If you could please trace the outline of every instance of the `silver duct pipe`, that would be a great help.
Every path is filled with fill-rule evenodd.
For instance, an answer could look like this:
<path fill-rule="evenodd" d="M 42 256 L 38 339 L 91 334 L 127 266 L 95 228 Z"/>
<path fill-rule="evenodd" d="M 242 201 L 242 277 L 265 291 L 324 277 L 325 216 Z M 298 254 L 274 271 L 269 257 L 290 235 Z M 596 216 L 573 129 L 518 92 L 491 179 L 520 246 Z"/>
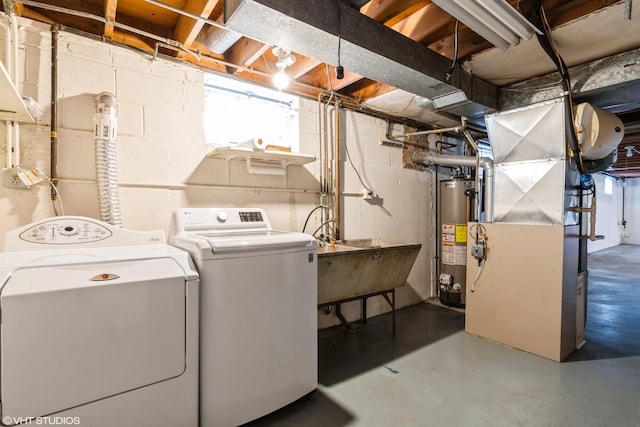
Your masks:
<path fill-rule="evenodd" d="M 494 163 L 492 159 L 487 157 L 462 156 L 438 154 L 426 151 L 415 151 L 411 157 L 414 162 L 426 165 L 460 166 L 475 167 L 479 166 L 484 168 L 486 172 L 486 177 L 484 198 L 485 210 L 485 222 L 493 222 L 493 208 L 494 186 Z"/>
<path fill-rule="evenodd" d="M 117 100 L 111 93 L 103 92 L 96 97 L 96 113 L 94 117 L 94 129 L 96 172 L 100 213 L 102 221 L 106 222 L 114 226 L 121 227 L 122 223 L 117 178 L 116 134 L 117 122 Z"/>
<path fill-rule="evenodd" d="M 284 48 L 329 64 L 337 65 L 336 48 L 340 39 L 341 52 L 339 60 L 342 66 L 350 71 L 433 101 L 438 111 L 466 117 L 480 117 L 497 109 L 497 87 L 476 77 L 457 65 L 450 82 L 445 82 L 444 71 L 450 68 L 452 61 L 415 41 L 369 18 L 341 1 L 301 0 L 226 0 L 224 4 L 226 28 L 257 40 Z"/>

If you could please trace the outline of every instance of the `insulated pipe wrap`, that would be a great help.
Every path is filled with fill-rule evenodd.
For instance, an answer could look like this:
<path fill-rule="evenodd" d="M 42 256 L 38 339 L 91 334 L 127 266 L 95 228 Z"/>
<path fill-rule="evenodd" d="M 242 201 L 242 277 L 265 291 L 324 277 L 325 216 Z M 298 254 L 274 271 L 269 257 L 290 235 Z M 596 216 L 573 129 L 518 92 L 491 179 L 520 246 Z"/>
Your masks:
<path fill-rule="evenodd" d="M 117 161 L 116 138 L 117 116 L 116 118 L 117 104 L 114 96 L 106 92 L 100 94 L 96 99 L 96 113 L 94 117 L 94 127 L 96 174 L 99 206 L 102 221 L 118 227 L 122 226 L 119 192 L 117 181 Z"/>

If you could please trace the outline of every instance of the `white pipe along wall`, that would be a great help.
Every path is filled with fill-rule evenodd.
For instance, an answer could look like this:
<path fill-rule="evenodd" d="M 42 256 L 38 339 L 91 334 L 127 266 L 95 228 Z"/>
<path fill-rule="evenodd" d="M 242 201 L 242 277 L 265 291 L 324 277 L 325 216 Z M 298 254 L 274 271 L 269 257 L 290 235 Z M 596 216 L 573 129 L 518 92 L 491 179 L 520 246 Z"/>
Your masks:
<path fill-rule="evenodd" d="M 192 66 L 146 55 L 134 50 L 60 31 L 58 47 L 58 77 L 56 98 L 58 102 L 58 188 L 67 214 L 100 218 L 93 117 L 96 111 L 95 95 L 104 92 L 117 95 L 118 108 L 117 145 L 117 185 L 123 227 L 135 230 L 168 230 L 171 215 L 177 208 L 217 206 L 265 208 L 274 228 L 287 231 L 301 231 L 308 213 L 320 203 L 321 131 L 318 125 L 322 111 L 316 100 L 300 99 L 300 152 L 315 156 L 317 160 L 304 166 L 288 166 L 284 176 L 247 173 L 245 161 L 207 158 L 214 146 L 206 144 L 203 126 L 205 95 L 202 70 Z M 431 297 L 434 227 L 431 215 L 433 175 L 403 167 L 402 150 L 378 144 L 386 135 L 386 122 L 369 116 L 340 109 L 340 144 L 348 147 L 352 161 L 379 196 L 374 204 L 362 197 L 342 196 L 341 209 L 344 220 L 341 238 L 379 238 L 423 245 L 405 286 L 396 291 L 397 308 L 421 302 Z M 18 17 L 23 43 L 22 64 L 26 69 L 21 83 L 26 93 L 41 105 L 49 105 L 51 98 L 50 66 L 51 52 L 51 33 L 48 25 Z M 35 186 L 28 190 L 0 188 L 0 239 L 7 230 L 54 215 L 48 186 Z M 22 157 L 44 171 L 50 170 L 50 127 L 46 122 L 22 126 Z M 342 194 L 362 193 L 361 182 L 345 158 L 340 161 Z M 382 298 L 369 299 L 368 312 L 373 315 L 390 310 Z M 343 305 L 343 313 L 349 321 L 359 317 L 359 302 Z M 319 327 L 340 323 L 334 315 L 319 314 Z M 310 218 L 309 231 L 321 225 L 321 213 Z"/>

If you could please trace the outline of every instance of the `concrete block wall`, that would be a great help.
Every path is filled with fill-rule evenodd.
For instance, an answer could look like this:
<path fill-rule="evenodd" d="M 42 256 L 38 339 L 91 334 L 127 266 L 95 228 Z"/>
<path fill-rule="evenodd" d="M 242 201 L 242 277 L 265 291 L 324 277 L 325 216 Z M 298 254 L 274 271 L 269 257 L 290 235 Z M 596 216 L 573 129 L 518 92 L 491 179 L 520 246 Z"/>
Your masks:
<path fill-rule="evenodd" d="M 95 170 L 94 142 L 92 129 L 96 94 L 109 91 L 118 99 L 118 174 L 124 227 L 135 230 L 168 229 L 171 213 L 179 207 L 244 206 L 263 207 L 275 228 L 300 232 L 308 214 L 319 202 L 319 161 L 303 166 L 289 166 L 287 176 L 248 175 L 244 162 L 205 158 L 214 147 L 206 144 L 203 129 L 204 94 L 203 70 L 169 60 L 152 58 L 142 53 L 62 31 L 59 42 L 58 117 L 58 163 L 59 187 L 67 214 L 99 218 Z M 386 123 L 358 113 L 343 112 L 342 142 L 347 144 L 355 166 L 380 197 L 374 204 L 357 197 L 344 197 L 344 238 L 379 237 L 402 241 L 422 243 L 423 247 L 406 286 L 397 294 L 398 306 L 414 304 L 430 296 L 433 231 L 431 214 L 432 182 L 430 174 L 402 168 L 401 151 L 378 145 L 384 136 Z M 23 158 L 49 174 L 50 37 L 49 26 L 21 18 L 21 57 L 26 70 L 21 90 L 45 108 L 45 115 L 37 124 L 23 126 L 21 142 Z M 0 238 L 7 230 L 53 215 L 48 188 L 43 185 L 28 190 L 0 189 Z M 300 152 L 319 156 L 319 108 L 316 101 L 303 99 L 300 104 Z M 360 192 L 361 184 L 343 153 L 343 185 L 346 192 Z M 374 297 L 369 306 L 369 315 L 389 310 Z M 338 323 L 336 317 L 319 314 L 320 327 Z M 353 305 L 345 308 L 346 318 L 356 318 L 359 310 Z M 319 217 L 306 228 L 311 233 L 319 224 Z"/>
<path fill-rule="evenodd" d="M 21 95 L 31 97 L 41 106 L 45 108 L 44 116 L 35 124 L 23 124 L 19 126 L 21 155 L 20 163 L 36 167 L 49 174 L 50 132 L 48 124 L 50 83 L 50 39 L 47 29 L 43 26 L 33 26 L 31 21 L 19 19 L 19 57 L 17 64 L 21 81 L 17 88 Z M 28 190 L 22 189 L 9 189 L 0 184 L 0 239 L 4 240 L 4 232 L 24 225 L 36 219 L 48 217 L 54 214 L 49 195 L 51 190 L 45 185 L 35 186 Z M 0 164 L 4 170 L 6 164 L 7 152 L 6 129 L 5 123 L 0 120 Z M 0 59 L 5 63 L 6 58 L 5 45 L 7 30 L 5 16 L 0 13 Z"/>

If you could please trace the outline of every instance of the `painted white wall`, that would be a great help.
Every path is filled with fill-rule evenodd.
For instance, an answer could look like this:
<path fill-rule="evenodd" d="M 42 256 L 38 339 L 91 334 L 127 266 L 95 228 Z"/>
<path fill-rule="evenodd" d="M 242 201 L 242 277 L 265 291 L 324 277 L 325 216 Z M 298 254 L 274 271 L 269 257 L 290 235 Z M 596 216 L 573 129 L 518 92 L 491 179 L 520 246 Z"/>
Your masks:
<path fill-rule="evenodd" d="M 625 218 L 627 222 L 626 228 L 623 232 L 623 243 L 639 245 L 640 243 L 640 178 L 630 178 L 625 181 L 625 195 L 624 199 L 625 211 Z"/>
<path fill-rule="evenodd" d="M 588 253 L 619 245 L 621 242 L 621 235 L 622 229 L 621 225 L 622 213 L 622 181 L 603 175 L 599 173 L 593 175 L 597 191 L 596 220 L 596 235 L 604 235 L 604 240 L 588 241 Z M 613 189 L 612 194 L 605 194 L 605 181 L 609 179 L 612 183 Z M 591 230 L 587 227 L 587 233 Z"/>
<path fill-rule="evenodd" d="M 59 42 L 58 100 L 58 162 L 59 188 L 66 214 L 99 218 L 94 160 L 93 121 L 96 94 L 104 91 L 113 93 L 118 101 L 118 149 L 120 195 L 124 227 L 135 230 L 168 229 L 171 214 L 176 208 L 204 206 L 252 206 L 265 208 L 275 229 L 300 231 L 308 214 L 319 202 L 319 161 L 300 167 L 289 166 L 287 177 L 247 174 L 244 162 L 205 158 L 212 147 L 205 144 L 202 123 L 204 102 L 203 71 L 177 62 L 153 58 L 138 52 L 62 31 Z M 417 303 L 430 296 L 433 240 L 431 211 L 432 183 L 431 174 L 402 168 L 402 150 L 380 146 L 379 141 L 384 138 L 386 124 L 381 120 L 351 112 L 343 112 L 342 141 L 348 146 L 354 165 L 381 197 L 375 204 L 358 197 L 345 197 L 343 201 L 344 225 L 342 238 L 376 237 L 419 243 L 423 246 L 405 287 L 399 290 L 396 301 L 399 307 Z M 23 160 L 49 173 L 50 55 L 51 39 L 48 26 L 20 18 L 21 38 L 20 49 L 24 80 L 19 90 L 45 107 L 45 115 L 37 125 L 23 125 L 21 143 Z M 0 239 L 8 230 L 54 215 L 47 186 L 41 185 L 28 190 L 0 189 Z M 302 100 L 300 106 L 300 146 L 303 153 L 319 156 L 318 106 L 316 101 Z M 343 153 L 343 185 L 346 192 L 360 192 L 361 185 Z M 389 309 L 376 296 L 368 305 L 370 316 Z M 344 306 L 346 318 L 358 318 L 358 303 Z M 336 317 L 319 314 L 320 327 L 338 323 Z M 308 233 L 320 224 L 317 216 L 313 229 L 308 225 Z M 6 149 L 5 139 L 0 139 L 2 150 Z"/>

